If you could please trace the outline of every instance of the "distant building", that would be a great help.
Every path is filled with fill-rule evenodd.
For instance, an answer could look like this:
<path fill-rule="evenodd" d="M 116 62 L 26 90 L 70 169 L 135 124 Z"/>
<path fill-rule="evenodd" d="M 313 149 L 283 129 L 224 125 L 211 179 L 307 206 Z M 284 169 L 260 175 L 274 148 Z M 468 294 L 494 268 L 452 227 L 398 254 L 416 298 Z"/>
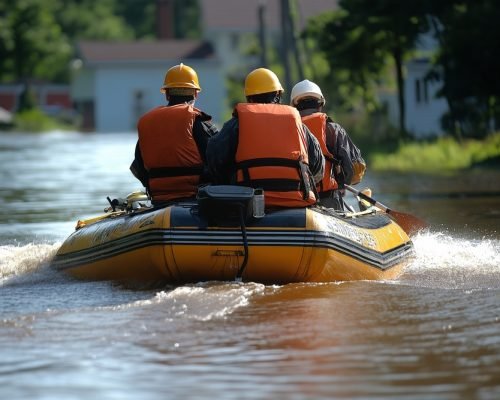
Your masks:
<path fill-rule="evenodd" d="M 150 109 L 166 103 L 164 94 L 160 93 L 165 73 L 171 67 L 182 62 L 194 68 L 198 74 L 202 91 L 196 105 L 212 116 L 216 122 L 221 120 L 223 109 L 222 105 L 225 96 L 224 79 L 220 64 L 210 43 L 203 41 L 169 39 L 171 40 L 120 42 L 79 42 L 78 47 L 79 59 L 73 62 L 73 75 L 71 89 L 72 99 L 83 118 L 82 129 L 103 132 L 134 131 L 140 116 Z"/>
<path fill-rule="evenodd" d="M 40 109 L 48 114 L 56 114 L 61 111 L 67 110 L 71 110 L 73 106 L 70 94 L 70 89 L 69 85 L 48 83 L 44 82 L 30 82 L 29 87 L 34 97 L 36 103 Z M 11 113 L 16 113 L 19 109 L 21 96 L 26 89 L 26 84 L 20 83 L 15 83 L 11 84 L 0 84 L 0 107 Z"/>
<path fill-rule="evenodd" d="M 419 56 L 406 61 L 404 66 L 405 78 L 405 89 L 404 93 L 406 110 L 406 116 L 405 121 L 406 129 L 416 138 L 424 138 L 440 136 L 444 133 L 441 124 L 441 119 L 448 110 L 448 105 L 445 99 L 441 97 L 437 98 L 437 94 L 443 83 L 428 78 L 429 73 L 433 67 L 431 60 L 433 54 L 437 51 L 439 44 L 430 32 L 426 34 L 421 35 L 417 43 L 417 49 Z M 382 97 L 387 105 L 391 122 L 398 127 L 399 116 L 399 112 L 396 93 L 383 93 Z"/>
<path fill-rule="evenodd" d="M 78 47 L 78 59 L 73 62 L 71 90 L 72 99 L 77 109 L 83 117 L 83 129 L 106 132 L 135 130 L 138 118 L 149 109 L 165 103 L 164 96 L 159 91 L 166 69 L 181 62 L 190 65 L 198 72 L 202 91 L 196 105 L 211 115 L 219 126 L 227 116 L 226 80 L 230 76 L 241 79 L 242 89 L 245 75 L 251 68 L 260 66 L 261 61 L 258 54 L 247 55 L 250 43 L 258 43 L 259 25 L 259 8 L 264 7 L 263 22 L 267 47 L 279 50 L 282 43 L 281 22 L 281 0 L 199 0 L 203 40 L 185 40 L 173 39 L 172 0 L 157 0 L 157 41 L 108 42 L 79 42 Z M 417 138 L 442 134 L 440 119 L 447 109 L 446 101 L 435 98 L 440 83 L 427 80 L 426 76 L 431 67 L 430 56 L 412 60 L 405 64 L 406 126 Z M 297 0 L 291 3 L 296 16 L 297 33 L 303 30 L 309 19 L 322 13 L 338 9 L 338 0 Z M 381 99 L 387 106 L 390 120 L 398 126 L 397 93 L 385 91 L 381 93 Z M 430 55 L 438 46 L 429 37 L 421 39 L 421 50 Z M 292 89 L 285 87 L 287 94 Z"/>
<path fill-rule="evenodd" d="M 437 98 L 437 93 L 443 83 L 430 80 L 426 77 L 432 66 L 431 61 L 427 58 L 416 58 L 406 62 L 406 77 L 405 88 L 406 110 L 406 129 L 418 138 L 433 137 L 439 136 L 443 134 L 443 130 L 441 126 L 441 118 L 448 110 L 448 105 L 445 99 L 441 97 Z"/>
<path fill-rule="evenodd" d="M 202 19 L 202 25 L 204 38 L 212 43 L 226 73 L 231 72 L 241 67 L 246 68 L 253 65 L 260 66 L 258 55 L 249 56 L 246 52 L 248 49 L 250 36 L 256 41 L 259 31 L 259 7 L 264 7 L 263 22 L 266 34 L 266 40 L 268 48 L 279 48 L 281 42 L 281 0 L 248 0 L 244 1 L 224 0 L 200 0 Z M 297 17 L 297 32 L 303 31 L 309 19 L 323 13 L 337 9 L 338 0 L 298 0 L 290 4 L 295 6 L 294 10 Z"/>

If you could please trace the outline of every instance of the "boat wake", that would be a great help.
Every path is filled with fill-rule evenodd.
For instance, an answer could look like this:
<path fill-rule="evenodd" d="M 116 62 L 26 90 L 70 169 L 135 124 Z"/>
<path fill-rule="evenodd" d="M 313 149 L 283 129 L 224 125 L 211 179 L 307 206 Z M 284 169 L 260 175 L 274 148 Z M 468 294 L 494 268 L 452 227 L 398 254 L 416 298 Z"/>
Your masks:
<path fill-rule="evenodd" d="M 7 245 L 0 246 L 0 285 L 6 281 L 18 278 L 32 276 L 35 272 L 49 272 L 48 266 L 50 261 L 56 253 L 61 244 L 57 243 L 49 244 L 45 243 L 41 244 L 31 243 L 23 246 Z"/>
<path fill-rule="evenodd" d="M 423 233 L 413 238 L 416 253 L 416 257 L 396 282 L 416 286 L 455 289 L 469 289 L 500 288 L 500 240 L 486 238 L 474 240 L 456 238 L 442 233 Z M 200 302 L 196 306 L 199 311 L 205 309 L 193 318 L 206 319 L 223 315 L 230 309 L 242 306 L 249 297 L 247 291 L 254 293 L 264 289 L 262 285 L 251 286 L 234 283 L 218 283 L 210 283 L 178 287 L 170 291 L 159 292 L 152 301 L 173 301 L 175 310 L 179 315 L 187 311 L 181 304 Z M 60 243 L 31 243 L 23 246 L 7 245 L 0 246 L 0 284 L 42 281 L 56 278 L 57 273 L 48 266 L 60 246 Z M 225 306 L 215 312 L 212 305 L 204 307 L 207 297 L 220 298 L 220 302 Z"/>
<path fill-rule="evenodd" d="M 169 322 L 181 319 L 203 321 L 217 320 L 226 318 L 238 309 L 247 306 L 254 297 L 264 294 L 268 289 L 272 291 L 273 287 L 266 287 L 265 285 L 251 282 L 247 283 L 229 282 L 205 282 L 196 284 L 175 287 L 157 292 L 153 298 L 141 300 L 126 304 L 103 308 L 111 308 L 115 311 L 124 309 L 149 307 L 161 309 L 162 318 Z"/>
<path fill-rule="evenodd" d="M 470 240 L 455 238 L 439 232 L 420 234 L 413 238 L 416 254 L 416 258 L 400 277 L 397 282 L 419 286 L 448 289 L 477 289 L 500 288 L 500 240 L 483 238 L 484 239 Z"/>

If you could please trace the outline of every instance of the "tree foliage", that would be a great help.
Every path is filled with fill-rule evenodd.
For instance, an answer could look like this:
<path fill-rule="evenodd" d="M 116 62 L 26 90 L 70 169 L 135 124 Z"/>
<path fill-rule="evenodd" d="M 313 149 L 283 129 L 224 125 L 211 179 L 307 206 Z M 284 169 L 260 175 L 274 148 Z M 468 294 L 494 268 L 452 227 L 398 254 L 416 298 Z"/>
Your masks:
<path fill-rule="evenodd" d="M 309 34 L 317 37 L 320 48 L 327 56 L 333 73 L 342 77 L 354 89 L 362 87 L 362 95 L 365 105 L 370 105 L 374 103 L 374 83 L 381 80 L 388 66 L 388 58 L 391 57 L 395 66 L 400 116 L 400 131 L 405 132 L 405 114 L 403 64 L 405 59 L 413 50 L 420 34 L 429 29 L 424 10 L 421 2 L 402 2 L 398 0 L 340 0 L 340 10 L 311 23 L 309 29 Z"/>
<path fill-rule="evenodd" d="M 69 63 L 74 54 L 76 40 L 86 39 L 91 40 L 115 40 L 154 39 L 156 32 L 156 4 L 154 0 L 18 0 L 14 1 L 0 0 L 0 82 L 22 81 L 28 79 L 41 79 L 58 82 L 67 82 L 69 78 Z M 199 7 L 197 0 L 174 0 L 175 37 L 180 38 L 188 37 L 195 38 L 200 36 Z"/>
<path fill-rule="evenodd" d="M 34 77 L 41 77 L 49 79 L 55 78 L 57 74 L 56 68 L 68 58 L 71 53 L 71 48 L 60 27 L 55 20 L 52 7 L 48 7 L 37 0 L 20 0 L 2 8 L 0 12 L 0 50 L 2 55 L 0 63 L 2 79 L 24 80 Z M 46 3 L 53 6 L 52 2 Z"/>
<path fill-rule="evenodd" d="M 450 111 L 443 120 L 445 129 L 456 134 L 477 136 L 499 127 L 500 115 L 500 81 L 497 74 L 500 69 L 500 32 L 498 25 L 500 10 L 496 0 L 425 0 L 405 2 L 397 0 L 340 0 L 338 11 L 321 16 L 310 23 L 306 35 L 317 40 L 320 49 L 329 63 L 330 70 L 326 77 L 328 81 L 337 84 L 340 96 L 345 94 L 341 87 L 350 87 L 349 95 L 355 101 L 357 97 L 363 99 L 366 105 L 375 102 L 374 84 L 383 80 L 388 67 L 387 56 L 392 58 L 396 73 L 400 114 L 400 131 L 405 133 L 404 74 L 404 62 L 414 54 L 420 37 L 425 33 L 435 36 L 440 45 L 434 68 L 429 75 L 443 84 L 439 95 L 446 98 Z"/>
<path fill-rule="evenodd" d="M 452 1 L 448 0 L 443 2 L 441 9 L 433 10 L 440 23 L 436 27 L 436 33 L 439 37 L 441 46 L 433 73 L 438 76 L 443 85 L 439 94 L 447 99 L 451 111 L 444 117 L 444 124 L 447 129 L 458 137 L 467 136 L 475 137 L 482 136 L 500 127 L 500 81 L 497 76 L 500 69 L 500 31 L 497 24 L 500 19 L 500 10 L 495 0 L 472 0 Z"/>

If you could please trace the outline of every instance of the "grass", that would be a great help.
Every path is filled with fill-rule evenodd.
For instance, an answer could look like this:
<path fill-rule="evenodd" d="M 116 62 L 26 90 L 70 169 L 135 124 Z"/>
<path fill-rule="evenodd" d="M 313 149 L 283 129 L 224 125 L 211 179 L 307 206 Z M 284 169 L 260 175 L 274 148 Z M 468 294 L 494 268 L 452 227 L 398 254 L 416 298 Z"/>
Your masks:
<path fill-rule="evenodd" d="M 24 111 L 16 114 L 14 118 L 14 123 L 10 130 L 21 132 L 41 132 L 55 130 L 73 130 L 76 128 L 72 125 L 46 115 L 39 109 L 35 108 L 30 110 Z"/>
<path fill-rule="evenodd" d="M 377 150 L 369 154 L 368 167 L 378 171 L 387 171 L 433 173 L 448 172 L 457 170 L 466 169 L 476 166 L 498 166 L 500 162 L 500 133 L 498 132 L 483 140 L 465 140 L 461 143 L 451 138 L 440 138 L 430 142 L 421 142 L 403 143 L 394 151 L 386 152 Z"/>

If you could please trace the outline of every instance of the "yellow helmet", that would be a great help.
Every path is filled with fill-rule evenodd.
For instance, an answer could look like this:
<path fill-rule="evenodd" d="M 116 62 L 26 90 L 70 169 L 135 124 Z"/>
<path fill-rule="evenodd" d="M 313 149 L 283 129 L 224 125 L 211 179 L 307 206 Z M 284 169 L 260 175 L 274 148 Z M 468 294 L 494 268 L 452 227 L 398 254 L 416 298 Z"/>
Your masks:
<path fill-rule="evenodd" d="M 273 92 L 278 92 L 282 93 L 284 91 L 278 78 L 275 73 L 268 69 L 264 68 L 259 68 L 254 70 L 248 74 L 245 80 L 245 96 L 249 96 L 266 93 Z"/>
<path fill-rule="evenodd" d="M 182 63 L 171 68 L 165 73 L 164 83 L 161 88 L 161 92 L 165 93 L 166 89 L 175 88 L 188 88 L 195 89 L 201 92 L 201 87 L 200 87 L 197 74 L 194 69 Z"/>

